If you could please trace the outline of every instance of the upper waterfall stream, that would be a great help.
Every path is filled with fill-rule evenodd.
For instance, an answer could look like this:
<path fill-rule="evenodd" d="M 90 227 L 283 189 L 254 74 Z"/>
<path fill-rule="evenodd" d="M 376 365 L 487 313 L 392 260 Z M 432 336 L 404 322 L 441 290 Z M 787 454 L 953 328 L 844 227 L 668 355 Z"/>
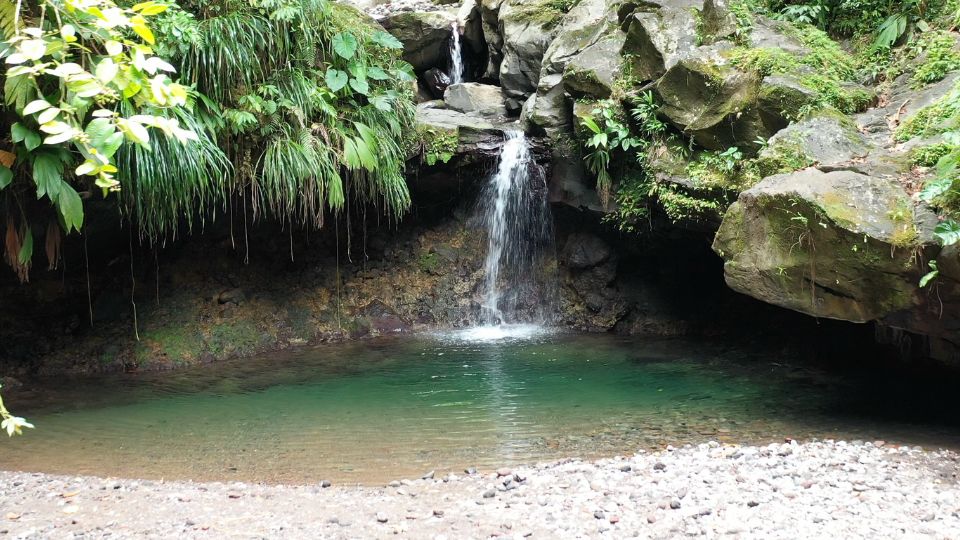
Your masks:
<path fill-rule="evenodd" d="M 451 63 L 450 74 L 451 84 L 459 84 L 464 82 L 464 67 L 462 59 L 462 49 L 460 36 L 459 23 L 455 21 L 452 25 L 452 32 L 450 48 L 450 57 Z"/>

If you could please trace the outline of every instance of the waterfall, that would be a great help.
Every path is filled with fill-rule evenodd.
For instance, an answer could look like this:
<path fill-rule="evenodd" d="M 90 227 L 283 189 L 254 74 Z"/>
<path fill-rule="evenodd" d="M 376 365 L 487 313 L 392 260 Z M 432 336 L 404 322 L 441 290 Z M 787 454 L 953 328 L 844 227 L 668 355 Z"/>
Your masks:
<path fill-rule="evenodd" d="M 464 82 L 464 67 L 462 57 L 461 39 L 458 21 L 452 24 L 452 34 L 450 48 L 450 58 L 451 62 L 450 73 L 451 84 L 459 84 Z"/>
<path fill-rule="evenodd" d="M 553 225 L 548 202 L 545 178 L 532 158 L 528 142 L 523 133 L 518 131 L 508 131 L 501 152 L 498 168 L 482 192 L 479 207 L 481 218 L 488 235 L 486 256 L 484 266 L 483 299 L 481 307 L 481 322 L 488 326 L 524 323 L 545 323 L 552 314 L 555 284 L 555 267 L 550 251 L 553 247 Z"/>

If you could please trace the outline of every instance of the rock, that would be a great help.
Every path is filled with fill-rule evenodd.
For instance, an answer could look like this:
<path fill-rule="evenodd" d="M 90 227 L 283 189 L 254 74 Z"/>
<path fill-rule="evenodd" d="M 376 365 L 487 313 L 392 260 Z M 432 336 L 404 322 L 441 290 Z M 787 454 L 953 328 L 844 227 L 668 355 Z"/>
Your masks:
<path fill-rule="evenodd" d="M 670 508 L 675 510 L 681 508 L 681 504 L 680 500 L 676 499 L 672 499 L 669 504 Z"/>
<path fill-rule="evenodd" d="M 595 267 L 608 260 L 612 254 L 610 246 L 603 240 L 596 236 L 586 233 L 573 233 L 568 238 L 559 258 L 564 265 L 572 269 L 579 270 Z"/>
<path fill-rule="evenodd" d="M 835 114 L 820 114 L 790 125 L 773 136 L 766 147 L 758 155 L 763 161 L 778 163 L 789 161 L 802 162 L 806 165 L 838 166 L 864 157 L 870 152 L 871 147 L 852 122 L 845 117 Z"/>
<path fill-rule="evenodd" d="M 512 470 L 508 468 L 498 468 L 496 472 L 499 477 L 504 477 L 509 476 L 512 474 Z"/>
<path fill-rule="evenodd" d="M 375 518 L 376 516 L 376 521 L 380 523 L 387 523 L 388 521 L 388 517 L 382 512 L 377 512 Z"/>
<path fill-rule="evenodd" d="M 328 488 L 332 486 L 332 485 L 331 481 L 327 480 L 322 480 L 320 483 L 320 487 L 323 488 Z"/>
<path fill-rule="evenodd" d="M 466 474 L 469 475 L 473 475 L 477 473 L 477 469 L 474 467 L 470 467 L 464 470 L 465 475 Z"/>
<path fill-rule="evenodd" d="M 463 83 L 448 86 L 444 94 L 444 100 L 449 108 L 460 112 L 485 116 L 507 116 L 507 110 L 504 96 L 500 87 L 477 83 Z"/>
<path fill-rule="evenodd" d="M 621 465 L 618 469 L 622 472 L 630 472 L 632 469 L 633 468 L 629 465 Z"/>
<path fill-rule="evenodd" d="M 434 509 L 433 512 L 433 516 L 438 517 L 443 517 L 444 515 L 444 511 L 438 509 Z"/>
<path fill-rule="evenodd" d="M 620 522 L 620 517 L 616 515 L 612 515 L 609 519 L 609 522 L 612 524 L 616 524 Z"/>
<path fill-rule="evenodd" d="M 652 524 L 656 523 L 657 519 L 656 515 L 652 514 L 649 514 L 646 519 L 648 523 Z"/>
<path fill-rule="evenodd" d="M 797 118 L 804 107 L 813 104 L 819 97 L 817 92 L 803 84 L 795 75 L 769 75 L 762 79 L 758 99 L 758 108 L 761 119 L 772 131 L 776 132 L 785 128 L 789 125 L 789 118 Z"/>
<path fill-rule="evenodd" d="M 759 112 L 758 103 L 762 80 L 756 73 L 746 73 L 729 66 L 719 55 L 718 45 L 698 48 L 697 53 L 681 59 L 666 71 L 656 84 L 656 92 L 663 104 L 661 114 L 678 128 L 689 134 L 696 142 L 705 148 L 713 150 L 725 150 L 730 147 L 755 148 L 757 139 L 766 140 L 785 124 L 781 122 L 772 123 Z"/>
<path fill-rule="evenodd" d="M 747 506 L 751 508 L 755 507 L 759 505 L 759 503 L 755 501 L 749 501 L 747 504 Z"/>
<path fill-rule="evenodd" d="M 661 462 L 658 462 L 654 464 L 654 470 L 659 471 L 663 471 L 667 468 L 665 464 Z"/>
<path fill-rule="evenodd" d="M 929 241 L 930 233 L 921 227 L 923 210 L 915 210 L 911 200 L 896 180 L 876 178 L 848 171 L 822 172 L 814 168 L 793 173 L 773 176 L 741 194 L 738 200 L 727 212 L 714 243 L 714 250 L 725 259 L 725 277 L 730 288 L 767 302 L 815 316 L 860 322 L 874 320 L 911 307 L 919 278 L 913 260 L 914 248 Z"/>
<path fill-rule="evenodd" d="M 435 471 L 431 471 L 427 473 L 422 476 L 421 477 L 422 480 L 428 480 L 433 479 L 435 475 Z"/>
<path fill-rule="evenodd" d="M 521 102 L 537 89 L 543 57 L 557 30 L 544 28 L 542 23 L 525 19 L 520 12 L 525 0 L 504 0 L 499 9 L 499 18 L 503 43 L 501 51 L 503 57 L 499 69 L 499 80 L 505 94 Z"/>
<path fill-rule="evenodd" d="M 496 490 L 494 489 L 488 489 L 482 494 L 483 498 L 492 498 L 496 496 Z"/>
<path fill-rule="evenodd" d="M 391 481 L 388 485 L 390 487 L 397 488 L 401 486 L 402 485 L 400 481 L 394 480 L 395 481 Z"/>
<path fill-rule="evenodd" d="M 422 85 L 419 85 L 418 88 L 425 88 L 430 95 L 435 98 L 443 98 L 447 89 L 452 81 L 446 72 L 439 68 L 431 68 L 422 74 Z"/>
<path fill-rule="evenodd" d="M 697 21 L 690 2 L 683 0 L 662 0 L 642 4 L 626 17 L 622 25 L 627 30 L 622 52 L 631 58 L 631 74 L 642 81 L 650 81 L 658 79 L 679 61 L 681 57 L 697 47 Z"/>
<path fill-rule="evenodd" d="M 625 38 L 623 32 L 615 31 L 586 48 L 570 60 L 564 70 L 562 80 L 565 90 L 576 97 L 606 98 L 611 95 L 614 83 L 623 70 L 623 58 L 621 54 Z"/>
<path fill-rule="evenodd" d="M 243 290 L 239 288 L 232 288 L 234 289 L 229 289 L 222 292 L 217 296 L 217 301 L 220 305 L 230 303 L 237 305 L 241 305 L 246 300 L 246 296 Z"/>
<path fill-rule="evenodd" d="M 445 67 L 449 60 L 448 43 L 452 33 L 452 26 L 457 20 L 455 14 L 447 11 L 430 11 L 426 12 L 401 12 L 384 17 L 380 21 L 384 28 L 404 44 L 403 59 L 412 65 L 417 72 L 423 72 L 432 68 Z"/>
<path fill-rule="evenodd" d="M 601 520 L 605 519 L 605 515 L 603 511 L 598 510 L 593 513 L 595 519 Z"/>

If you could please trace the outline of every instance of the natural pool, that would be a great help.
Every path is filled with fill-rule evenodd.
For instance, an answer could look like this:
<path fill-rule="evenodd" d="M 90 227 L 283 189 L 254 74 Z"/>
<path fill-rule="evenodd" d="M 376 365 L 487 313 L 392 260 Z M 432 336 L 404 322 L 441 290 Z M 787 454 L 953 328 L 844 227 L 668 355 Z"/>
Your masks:
<path fill-rule="evenodd" d="M 13 394 L 9 406 L 38 425 L 25 436 L 3 441 L 0 469 L 147 478 L 307 483 L 321 481 L 375 483 L 474 466 L 480 469 L 574 456 L 587 457 L 631 453 L 638 449 L 716 440 L 739 443 L 781 441 L 784 437 L 874 439 L 938 446 L 960 447 L 960 432 L 947 413 L 935 418 L 928 413 L 940 406 L 925 396 L 896 394 L 896 381 L 875 381 L 812 370 L 765 351 L 725 344 L 561 334 L 537 334 L 491 340 L 471 333 L 401 337 L 327 346 L 169 373 L 130 374 L 52 382 L 28 394 Z M 914 425 L 914 418 L 923 418 L 928 424 Z"/>

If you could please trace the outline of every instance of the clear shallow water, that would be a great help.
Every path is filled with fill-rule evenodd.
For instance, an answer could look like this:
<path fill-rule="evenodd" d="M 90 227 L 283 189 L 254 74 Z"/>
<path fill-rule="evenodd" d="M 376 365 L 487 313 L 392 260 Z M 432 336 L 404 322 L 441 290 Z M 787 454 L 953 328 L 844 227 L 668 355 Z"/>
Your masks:
<path fill-rule="evenodd" d="M 770 442 L 788 437 L 861 438 L 957 447 L 959 430 L 951 424 L 914 425 L 923 409 L 906 416 L 896 414 L 911 406 L 910 396 L 888 394 L 884 386 L 784 365 L 783 359 L 725 346 L 672 341 L 625 340 L 607 336 L 549 335 L 516 331 L 494 338 L 481 332 L 377 340 L 315 349 L 171 373 L 122 375 L 54 383 L 9 397 L 10 408 L 38 425 L 27 436 L 1 442 L 0 468 L 68 474 L 202 480 L 234 480 L 301 483 L 329 479 L 339 482 L 381 483 L 393 479 L 474 466 L 486 468 L 573 456 L 593 457 L 714 439 L 731 442 Z"/>

